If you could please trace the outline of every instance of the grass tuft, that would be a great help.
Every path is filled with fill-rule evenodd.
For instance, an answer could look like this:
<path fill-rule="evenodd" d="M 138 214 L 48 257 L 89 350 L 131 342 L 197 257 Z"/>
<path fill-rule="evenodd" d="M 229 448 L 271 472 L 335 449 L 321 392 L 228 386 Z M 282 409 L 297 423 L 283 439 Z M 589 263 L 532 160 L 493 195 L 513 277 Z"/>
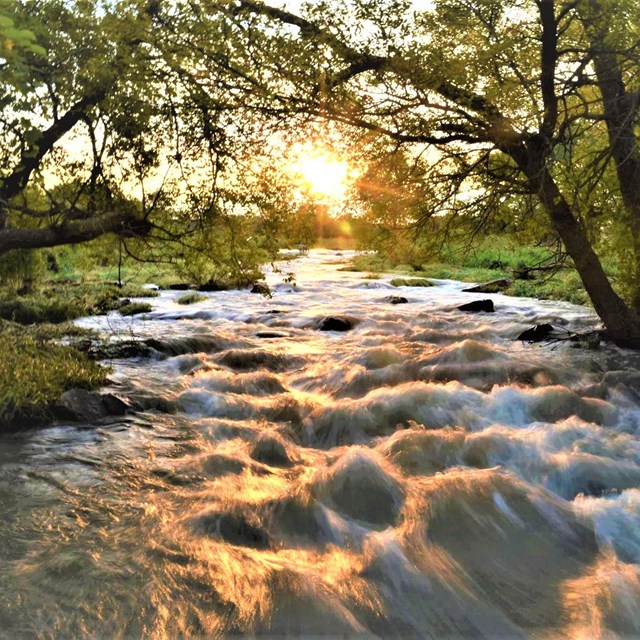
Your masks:
<path fill-rule="evenodd" d="M 410 287 L 429 287 L 434 286 L 433 283 L 425 278 L 395 278 L 390 281 L 391 285 L 395 287 L 409 286 Z"/>
<path fill-rule="evenodd" d="M 95 389 L 106 382 L 108 369 L 92 361 L 85 355 L 74 348 L 54 343 L 44 338 L 44 329 L 39 328 L 39 333 L 33 333 L 17 325 L 3 322 L 0 326 L 0 428 L 37 424 L 51 418 L 51 408 L 64 392 L 72 388 Z"/>
<path fill-rule="evenodd" d="M 176 300 L 177 303 L 183 305 L 187 305 L 196 303 L 206 299 L 206 296 L 201 295 L 196 292 L 192 291 L 186 293 Z"/>
<path fill-rule="evenodd" d="M 129 302 L 118 307 L 118 310 L 122 316 L 131 316 L 149 312 L 152 310 L 152 306 L 148 303 L 140 302 Z"/>

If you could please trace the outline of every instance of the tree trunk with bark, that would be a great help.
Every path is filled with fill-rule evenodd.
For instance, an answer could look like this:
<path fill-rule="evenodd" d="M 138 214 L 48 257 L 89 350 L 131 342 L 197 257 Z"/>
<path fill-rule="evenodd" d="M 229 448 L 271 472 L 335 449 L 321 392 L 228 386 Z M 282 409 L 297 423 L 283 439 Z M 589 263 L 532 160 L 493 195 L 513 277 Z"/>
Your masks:
<path fill-rule="evenodd" d="M 569 205 L 546 167 L 537 167 L 534 171 L 529 166 L 527 173 L 531 183 L 547 212 L 553 227 L 562 240 L 568 253 L 571 258 L 598 315 L 603 322 L 611 340 L 619 346 L 640 349 L 640 316 L 624 302 L 620 296 L 615 292 L 589 239 L 585 228 L 574 215 Z"/>

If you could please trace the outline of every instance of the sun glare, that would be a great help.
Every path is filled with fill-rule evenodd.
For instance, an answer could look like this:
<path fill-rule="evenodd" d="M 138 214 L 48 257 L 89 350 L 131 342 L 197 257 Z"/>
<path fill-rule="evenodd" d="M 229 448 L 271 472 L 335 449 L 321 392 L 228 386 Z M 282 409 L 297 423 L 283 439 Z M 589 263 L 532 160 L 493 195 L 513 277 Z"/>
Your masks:
<path fill-rule="evenodd" d="M 350 181 L 349 162 L 340 159 L 334 154 L 327 150 L 304 150 L 292 165 L 291 172 L 300 185 L 314 197 L 321 199 L 335 201 L 343 200 L 346 196 Z"/>

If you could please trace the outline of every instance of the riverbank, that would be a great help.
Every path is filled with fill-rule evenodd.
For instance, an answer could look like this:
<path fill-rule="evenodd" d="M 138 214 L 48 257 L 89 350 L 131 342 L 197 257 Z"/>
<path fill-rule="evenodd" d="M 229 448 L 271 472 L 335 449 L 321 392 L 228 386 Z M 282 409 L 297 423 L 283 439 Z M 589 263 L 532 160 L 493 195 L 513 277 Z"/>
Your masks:
<path fill-rule="evenodd" d="M 60 275 L 74 276 L 66 281 L 53 280 L 34 287 L 29 294 L 17 295 L 8 291 L 0 292 L 0 359 L 4 364 L 0 372 L 0 430 L 40 424 L 54 418 L 53 408 L 63 392 L 71 388 L 96 389 L 105 381 L 108 372 L 68 342 L 78 342 L 82 330 L 70 323 L 75 319 L 117 311 L 120 315 L 133 316 L 151 311 L 151 300 L 159 293 L 143 286 L 150 281 L 165 288 L 186 289 L 177 301 L 182 305 L 195 304 L 205 299 L 202 293 L 189 290 L 189 285 L 176 281 L 176 275 L 171 269 L 161 265 L 143 265 L 138 272 L 128 266 L 123 274 L 128 282 L 122 288 L 113 284 L 114 269 L 92 270 L 86 282 L 77 282 L 77 273 L 70 271 Z M 417 265 L 397 264 L 375 253 L 354 253 L 340 270 L 362 272 L 366 280 L 381 279 L 386 272 L 394 274 L 391 284 L 415 283 L 433 278 L 473 283 L 509 278 L 514 280 L 501 292 L 507 295 L 545 300 L 564 300 L 577 304 L 588 304 L 588 298 L 575 272 L 569 268 L 550 275 L 536 272 L 527 279 L 513 279 L 517 270 L 544 257 L 538 249 L 507 250 L 503 245 L 499 251 L 484 249 L 461 260 L 461 264 L 434 263 Z M 25 378 L 29 371 L 37 371 L 32 384 L 22 385 L 15 382 Z M 229 289 L 221 284 L 210 289 Z M 288 264 L 295 269 L 295 259 Z"/>
<path fill-rule="evenodd" d="M 391 260 L 375 253 L 366 253 L 355 256 L 345 269 L 367 273 L 372 280 L 386 273 L 391 273 L 412 278 L 428 278 L 452 280 L 468 283 L 479 283 L 502 279 L 509 279 L 513 282 L 501 292 L 516 297 L 525 297 L 543 300 L 558 300 L 590 306 L 589 298 L 576 271 L 568 266 L 557 270 L 535 269 L 527 271 L 527 265 L 536 265 L 534 261 L 524 262 L 521 253 L 516 251 L 508 252 L 502 251 L 499 258 L 493 258 L 485 254 L 465 256 L 459 265 L 445 262 L 430 262 L 415 264 L 408 264 Z"/>
<path fill-rule="evenodd" d="M 72 389 L 95 390 L 106 383 L 109 369 L 92 360 L 79 348 L 80 344 L 97 337 L 95 333 L 74 325 L 72 321 L 81 317 L 105 314 L 115 310 L 130 315 L 152 310 L 147 302 L 132 302 L 131 298 L 151 298 L 157 296 L 156 292 L 134 285 L 119 287 L 102 282 L 84 283 L 56 283 L 48 282 L 32 289 L 30 293 L 21 295 L 6 289 L 0 293 L 0 431 L 28 428 L 49 422 L 55 418 L 55 408 L 64 393 Z"/>

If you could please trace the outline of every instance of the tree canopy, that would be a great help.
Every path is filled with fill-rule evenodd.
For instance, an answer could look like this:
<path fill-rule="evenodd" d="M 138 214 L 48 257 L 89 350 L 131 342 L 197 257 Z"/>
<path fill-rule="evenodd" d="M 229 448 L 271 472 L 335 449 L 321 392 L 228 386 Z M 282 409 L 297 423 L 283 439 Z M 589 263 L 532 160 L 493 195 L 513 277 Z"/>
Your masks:
<path fill-rule="evenodd" d="M 638 0 L 438 0 L 422 5 L 406 0 L 328 0 L 303 4 L 299 12 L 257 0 L 125 0 L 100 2 L 39 0 L 0 4 L 2 83 L 0 125 L 5 141 L 0 166 L 0 251 L 88 240 L 110 231 L 122 236 L 157 235 L 171 239 L 230 208 L 235 210 L 265 210 L 263 197 L 242 195 L 242 158 L 269 142 L 277 131 L 303 135 L 310 123 L 333 122 L 361 143 L 362 153 L 379 154 L 381 148 L 400 154 L 384 176 L 373 161 L 368 176 L 378 181 L 405 179 L 405 205 L 417 223 L 435 215 L 461 216 L 480 225 L 498 213 L 539 220 L 539 234 L 556 233 L 572 260 L 597 311 L 616 343 L 640 347 L 640 150 L 638 146 L 640 102 L 640 6 Z M 602 266 L 602 256 L 615 252 L 629 269 L 622 290 L 614 290 Z M 360 191 L 386 217 L 394 215 L 388 203 L 365 188 Z M 274 195 L 265 209 L 276 210 Z"/>
<path fill-rule="evenodd" d="M 279 46 L 296 54 L 287 56 L 286 73 L 279 73 L 272 90 L 277 91 L 285 77 L 297 80 L 286 84 L 289 100 L 295 110 L 303 110 L 385 136 L 400 146 L 428 146 L 435 150 L 430 173 L 438 207 L 445 200 L 466 206 L 476 190 L 477 212 L 514 197 L 528 203 L 531 209 L 541 208 L 572 259 L 598 314 L 619 344 L 640 344 L 640 325 L 637 314 L 640 254 L 638 227 L 640 186 L 638 51 L 637 1 L 557 0 L 439 0 L 426 10 L 414 10 L 413 3 L 391 0 L 315 4 L 299 15 L 252 0 L 239 0 L 235 14 L 250 23 L 278 25 Z M 600 244 L 615 245 L 622 235 L 627 239 L 631 294 L 625 302 L 611 286 L 596 250 Z"/>

